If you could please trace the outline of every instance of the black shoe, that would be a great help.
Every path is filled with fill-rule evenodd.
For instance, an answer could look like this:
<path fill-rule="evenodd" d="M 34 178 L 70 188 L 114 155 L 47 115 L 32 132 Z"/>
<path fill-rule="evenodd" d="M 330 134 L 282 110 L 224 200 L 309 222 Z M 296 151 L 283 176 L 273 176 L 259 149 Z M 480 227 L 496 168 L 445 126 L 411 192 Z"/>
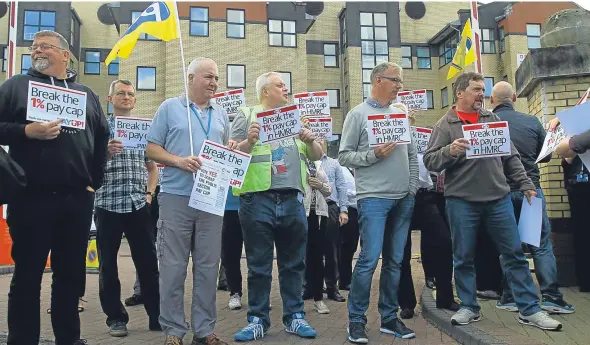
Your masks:
<path fill-rule="evenodd" d="M 460 307 L 460 305 L 454 301 L 449 304 L 438 304 L 437 302 L 436 308 L 440 309 L 444 309 L 449 310 L 455 312 L 459 311 Z"/>
<path fill-rule="evenodd" d="M 328 299 L 335 300 L 333 301 L 340 302 L 344 302 L 347 300 L 338 292 L 340 291 L 335 291 L 327 294 Z"/>
<path fill-rule="evenodd" d="M 347 285 L 339 285 L 339 290 L 351 291 L 350 290 L 350 284 L 345 284 Z"/>
<path fill-rule="evenodd" d="M 406 339 L 410 339 L 415 337 L 415 333 L 411 329 L 407 328 L 401 320 L 397 318 L 395 318 L 390 321 L 386 323 L 381 324 L 380 332 L 388 334 L 392 334 L 399 338 Z"/>
<path fill-rule="evenodd" d="M 303 300 L 309 300 L 313 299 L 313 294 L 308 290 L 304 290 L 302 296 Z"/>
<path fill-rule="evenodd" d="M 141 295 L 139 295 L 133 294 L 133 295 L 125 300 L 125 305 L 128 306 L 134 306 L 144 304 L 144 302 Z"/>
<path fill-rule="evenodd" d="M 435 289 L 436 288 L 436 284 L 434 278 L 426 278 L 425 284 L 427 288 L 431 289 Z"/>
<path fill-rule="evenodd" d="M 348 340 L 353 343 L 365 344 L 368 343 L 368 338 L 364 324 L 360 322 L 350 322 L 348 328 Z"/>
<path fill-rule="evenodd" d="M 400 313 L 400 317 L 403 319 L 411 319 L 414 315 L 414 310 L 409 308 L 404 308 Z"/>

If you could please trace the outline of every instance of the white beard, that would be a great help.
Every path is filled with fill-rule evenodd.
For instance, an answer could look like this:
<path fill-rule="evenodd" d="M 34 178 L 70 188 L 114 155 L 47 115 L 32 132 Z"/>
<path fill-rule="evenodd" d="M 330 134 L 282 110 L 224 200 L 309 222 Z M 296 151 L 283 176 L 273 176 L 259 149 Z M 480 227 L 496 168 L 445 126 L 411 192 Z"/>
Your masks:
<path fill-rule="evenodd" d="M 41 71 L 42 71 L 50 67 L 50 63 L 48 59 L 44 58 L 42 59 L 35 59 L 33 62 L 33 66 L 36 70 Z"/>

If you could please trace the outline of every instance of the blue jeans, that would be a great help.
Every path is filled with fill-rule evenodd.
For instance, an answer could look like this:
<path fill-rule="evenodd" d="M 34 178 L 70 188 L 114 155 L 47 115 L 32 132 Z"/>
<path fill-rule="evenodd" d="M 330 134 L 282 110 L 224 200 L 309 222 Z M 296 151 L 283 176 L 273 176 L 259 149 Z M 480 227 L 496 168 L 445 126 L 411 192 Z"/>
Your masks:
<path fill-rule="evenodd" d="M 506 276 L 514 294 L 515 301 L 520 312 L 525 316 L 531 315 L 541 310 L 535 285 L 529 270 L 529 266 L 522 250 L 510 194 L 498 200 L 489 202 L 471 202 L 457 198 L 447 198 L 446 207 L 452 237 L 456 287 L 458 296 L 462 303 L 461 307 L 477 312 L 481 309 L 476 300 L 476 283 L 474 262 L 477 234 L 481 221 L 485 222 L 484 226 L 495 243 L 502 257 L 503 265 Z"/>
<path fill-rule="evenodd" d="M 535 265 L 535 273 L 540 286 L 542 296 L 550 296 L 554 298 L 562 298 L 563 296 L 559 289 L 559 285 L 557 281 L 557 275 L 556 260 L 553 251 L 552 244 L 549 237 L 551 230 L 549 219 L 546 210 L 546 200 L 541 188 L 537 188 L 537 195 L 541 198 L 543 203 L 542 216 L 542 225 L 541 232 L 540 247 L 529 246 Z M 521 206 L 525 197 L 523 192 L 519 191 L 512 191 L 511 197 L 517 222 L 520 217 Z M 512 297 L 512 292 L 505 276 L 503 282 L 503 298 Z"/>
<path fill-rule="evenodd" d="M 379 289 L 380 293 L 378 308 L 383 324 L 397 317 L 398 305 L 398 290 L 401 272 L 401 267 L 404 251 L 412 216 L 414 204 L 414 196 L 408 194 L 405 198 L 396 200 L 377 198 L 366 198 L 358 201 L 358 214 L 360 229 L 360 235 L 361 251 L 353 273 L 348 302 L 349 321 L 367 323 L 365 314 L 369 306 L 370 292 L 373 275 L 378 263 L 380 255 L 382 253 L 382 265 Z"/>
<path fill-rule="evenodd" d="M 283 321 L 285 325 L 289 323 L 294 313 L 304 313 L 304 303 L 302 297 L 303 276 L 305 269 L 305 259 L 308 225 L 303 203 L 298 196 L 299 192 L 294 190 L 278 192 L 272 191 L 245 194 L 240 197 L 240 205 L 239 216 L 242 228 L 248 268 L 248 300 L 249 308 L 247 316 L 255 316 L 262 320 L 265 328 L 270 327 L 269 307 L 275 243 L 276 247 L 280 291 L 283 302 Z"/>

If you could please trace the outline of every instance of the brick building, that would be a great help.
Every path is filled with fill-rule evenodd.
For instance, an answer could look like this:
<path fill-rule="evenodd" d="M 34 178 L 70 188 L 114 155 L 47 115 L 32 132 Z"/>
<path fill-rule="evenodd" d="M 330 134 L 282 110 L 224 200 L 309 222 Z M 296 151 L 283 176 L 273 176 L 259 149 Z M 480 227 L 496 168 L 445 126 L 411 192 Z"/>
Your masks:
<path fill-rule="evenodd" d="M 218 64 L 220 71 L 220 91 L 235 88 L 244 88 L 248 105 L 256 104 L 255 80 L 258 75 L 269 70 L 281 72 L 291 92 L 329 90 L 335 133 L 340 133 L 345 113 L 365 98 L 370 91 L 369 74 L 375 63 L 388 60 L 403 65 L 405 90 L 428 89 L 429 110 L 423 112 L 416 121 L 418 125 L 432 124 L 453 104 L 452 83 L 446 77 L 463 25 L 470 16 L 469 2 L 328 2 L 321 3 L 285 2 L 180 2 L 178 8 L 187 65 L 196 56 L 212 57 Z M 105 112 L 111 112 L 106 100 L 109 83 L 117 77 L 135 81 L 139 92 L 135 115 L 151 117 L 164 99 L 178 95 L 183 91 L 178 39 L 166 43 L 143 34 L 129 59 L 106 66 L 104 60 L 121 34 L 151 2 L 60 2 L 19 2 L 16 72 L 26 71 L 30 64 L 29 46 L 34 32 L 43 29 L 55 29 L 70 41 L 72 56 L 69 66 L 78 71 L 80 81 L 92 87 L 101 98 Z M 566 8 L 578 7 L 574 2 L 495 2 L 479 6 L 483 71 L 486 76 L 487 96 L 495 82 L 505 80 L 513 83 L 516 69 L 530 48 L 539 48 L 542 23 L 554 13 Z M 1 78 L 6 68 L 6 43 L 8 39 L 8 14 L 0 18 L 0 52 L 5 52 Z M 521 99 L 516 106 L 523 111 L 528 111 L 526 99 Z M 339 141 L 330 142 L 331 154 L 337 148 Z"/>

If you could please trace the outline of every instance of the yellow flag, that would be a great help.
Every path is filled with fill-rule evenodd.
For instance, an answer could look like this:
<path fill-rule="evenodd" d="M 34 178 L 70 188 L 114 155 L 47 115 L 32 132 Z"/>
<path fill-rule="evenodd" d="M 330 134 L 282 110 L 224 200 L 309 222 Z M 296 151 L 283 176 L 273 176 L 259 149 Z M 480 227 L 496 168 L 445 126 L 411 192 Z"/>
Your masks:
<path fill-rule="evenodd" d="M 146 10 L 144 10 L 141 14 L 124 33 L 120 39 L 115 45 L 105 60 L 107 67 L 116 57 L 124 58 L 128 58 L 141 34 L 146 33 L 164 41 L 168 41 L 179 37 L 178 28 L 178 20 L 176 6 L 176 2 L 153 2 Z"/>
<path fill-rule="evenodd" d="M 471 23 L 469 18 L 466 23 L 462 32 L 461 39 L 454 56 L 447 76 L 447 80 L 452 79 L 455 75 L 460 73 L 463 71 L 464 67 L 473 63 L 477 60 L 475 52 L 475 46 L 473 43 L 473 37 L 471 29 Z"/>

